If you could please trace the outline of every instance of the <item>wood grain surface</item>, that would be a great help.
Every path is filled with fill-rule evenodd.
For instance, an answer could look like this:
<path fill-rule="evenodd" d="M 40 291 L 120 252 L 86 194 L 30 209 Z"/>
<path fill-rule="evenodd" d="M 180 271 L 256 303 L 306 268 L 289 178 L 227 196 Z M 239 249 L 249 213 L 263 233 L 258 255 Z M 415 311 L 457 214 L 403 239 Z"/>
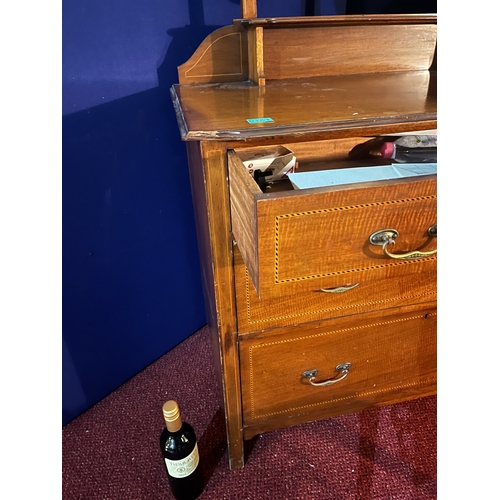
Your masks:
<path fill-rule="evenodd" d="M 395 400 L 406 387 L 421 388 L 423 394 L 428 394 L 430 386 L 435 390 L 436 378 L 436 311 L 432 308 L 405 313 L 362 315 L 355 318 L 350 317 L 319 324 L 311 323 L 296 327 L 244 336 L 240 342 L 244 423 L 249 424 L 259 420 L 270 420 L 300 413 L 314 412 L 315 408 L 328 406 L 336 414 L 342 413 L 343 404 L 356 400 L 374 403 L 381 396 L 385 399 L 388 394 Z M 353 363 L 348 376 L 336 384 L 324 387 L 312 387 L 307 380 L 301 376 L 305 370 L 318 369 L 317 381 L 326 381 L 336 376 L 336 365 L 347 362 Z"/>
<path fill-rule="evenodd" d="M 264 136 L 283 135 L 303 135 L 308 132 L 344 130 L 349 129 L 351 135 L 355 135 L 356 129 L 374 127 L 389 126 L 406 125 L 416 127 L 421 122 L 420 129 L 436 128 L 437 106 L 436 79 L 431 71 L 405 71 L 403 72 L 327 76 L 289 80 L 280 80 L 267 82 L 264 94 L 257 85 L 247 82 L 206 85 L 174 85 L 172 91 L 179 104 L 178 111 L 185 126 L 183 140 L 247 140 Z M 247 119 L 270 118 L 272 122 L 250 124 Z"/>
<path fill-rule="evenodd" d="M 436 26 L 427 24 L 417 25 L 384 25 L 357 26 L 297 27 L 264 30 L 264 62 L 266 82 L 274 80 L 333 75 L 384 72 L 429 70 L 433 60 L 437 36 Z"/>
<path fill-rule="evenodd" d="M 437 273 L 437 259 L 426 259 L 406 265 L 379 267 L 368 272 L 360 271 L 334 276 L 319 277 L 313 280 L 282 283 L 264 291 L 258 296 L 237 247 L 235 247 L 234 257 L 235 279 L 238 321 L 238 330 L 240 334 L 268 328 L 299 324 L 299 323 L 363 313 L 435 301 L 437 297 L 436 281 Z M 323 291 L 341 288 L 346 291 L 330 292 Z"/>
<path fill-rule="evenodd" d="M 231 468 L 241 468 L 243 464 L 243 439 L 241 421 L 240 379 L 237 338 L 234 334 L 236 330 L 236 309 L 234 291 L 234 276 L 232 264 L 232 241 L 230 236 L 229 203 L 229 193 L 227 189 L 225 165 L 225 148 L 217 143 L 202 144 L 189 142 L 188 152 L 191 182 L 195 211 L 195 215 L 207 314 L 207 320 L 212 340 L 215 367 L 219 375 L 221 399 L 225 411 L 229 458 Z"/>

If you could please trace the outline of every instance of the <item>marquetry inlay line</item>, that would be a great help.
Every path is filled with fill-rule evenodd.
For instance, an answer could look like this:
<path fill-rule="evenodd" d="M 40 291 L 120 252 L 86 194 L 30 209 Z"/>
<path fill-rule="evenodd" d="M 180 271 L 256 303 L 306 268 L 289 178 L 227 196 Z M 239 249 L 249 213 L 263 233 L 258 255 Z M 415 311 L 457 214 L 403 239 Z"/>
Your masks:
<path fill-rule="evenodd" d="M 358 308 L 365 306 L 371 306 L 379 304 L 389 303 L 395 301 L 400 301 L 404 299 L 416 299 L 428 296 L 433 296 L 438 295 L 436 291 L 410 295 L 403 295 L 396 297 L 380 300 L 359 303 L 311 311 L 293 314 L 284 315 L 273 317 L 268 317 L 261 319 L 251 320 L 251 313 L 250 288 L 248 271 L 246 270 L 245 276 L 246 280 L 246 299 L 247 321 L 248 325 L 254 325 L 260 323 L 265 323 L 283 320 L 305 316 L 309 316 L 319 314 L 335 311 Z"/>
<path fill-rule="evenodd" d="M 437 195 L 428 195 L 430 196 L 408 198 L 400 200 L 391 200 L 379 202 L 324 209 L 314 210 L 280 215 L 276 216 L 275 221 L 275 284 L 300 281 L 330 276 L 346 274 L 353 272 L 362 272 L 370 270 L 396 266 L 431 260 L 435 260 L 437 256 L 432 256 L 424 259 L 401 261 L 393 261 L 382 264 L 347 270 L 336 271 L 328 273 L 282 279 L 279 278 L 279 225 L 281 220 L 304 216 L 353 210 L 377 207 L 379 206 L 399 204 L 409 202 L 437 199 Z"/>
<path fill-rule="evenodd" d="M 184 74 L 186 78 L 198 78 L 216 76 L 222 76 L 239 75 L 243 74 L 242 59 L 243 61 L 242 52 L 241 33 L 230 33 L 222 36 L 213 41 L 200 56 L 197 60 Z M 238 36 L 239 56 L 240 71 L 237 73 L 225 73 L 219 74 L 195 75 L 190 77 L 189 74 L 199 63 L 205 55 L 211 48 L 214 44 L 225 38 L 231 36 Z"/>
<path fill-rule="evenodd" d="M 349 396 L 329 400 L 317 403 L 295 407 L 275 412 L 260 415 L 256 418 L 265 418 L 271 416 L 315 407 L 323 405 L 331 404 L 352 399 L 356 399 L 360 397 L 374 395 L 395 390 L 399 390 L 422 385 L 426 385 L 437 382 L 437 378 L 432 378 L 426 380 L 394 386 L 392 386 L 382 389 L 372 391 L 368 391 Z M 252 411 L 252 418 L 256 419 L 254 414 Z"/>
<path fill-rule="evenodd" d="M 253 350 L 254 346 L 251 346 L 249 350 L 250 372 L 250 390 L 251 406 L 251 410 L 252 418 L 255 418 L 255 411 L 254 390 L 253 361 Z"/>
<path fill-rule="evenodd" d="M 337 335 L 342 333 L 369 328 L 375 328 L 387 325 L 401 323 L 421 318 L 428 318 L 433 316 L 437 316 L 437 312 L 424 315 L 421 314 L 393 320 L 352 327 L 310 335 L 255 345 L 250 346 L 249 351 L 250 385 L 250 392 L 251 410 L 252 418 L 255 418 L 254 409 L 254 386 L 253 363 L 253 351 L 258 348 L 267 347 L 274 345 L 284 344 L 301 340 L 327 336 L 335 334 Z M 358 393 L 356 395 L 329 401 L 329 402 L 340 401 L 346 399 L 359 397 L 361 395 L 367 395 L 374 394 L 378 392 L 384 392 L 391 389 L 384 389 L 377 391 Z M 292 411 L 296 409 L 305 408 L 309 406 L 314 406 L 327 403 L 325 402 L 290 409 L 265 415 L 259 417 Z M 401 388 L 405 386 L 397 386 L 396 388 Z M 407 385 L 409 386 L 418 384 L 419 383 Z"/>

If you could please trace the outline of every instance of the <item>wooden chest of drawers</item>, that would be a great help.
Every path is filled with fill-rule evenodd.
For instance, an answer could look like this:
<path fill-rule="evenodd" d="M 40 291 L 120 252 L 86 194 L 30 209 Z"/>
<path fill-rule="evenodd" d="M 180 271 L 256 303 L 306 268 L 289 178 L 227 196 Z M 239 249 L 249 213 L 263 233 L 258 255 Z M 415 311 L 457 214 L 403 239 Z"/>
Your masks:
<path fill-rule="evenodd" d="M 181 132 L 187 146 L 207 309 L 226 420 L 230 468 L 243 467 L 243 441 L 261 432 L 436 393 L 436 332 L 437 198 L 436 175 L 295 191 L 287 180 L 262 189 L 244 167 L 241 153 L 279 145 L 294 151 L 300 171 L 363 165 L 367 158 L 353 153 L 359 145 L 378 137 L 437 129 L 434 55 L 436 43 L 436 17 L 432 15 L 264 19 L 246 18 L 213 33 L 179 71 L 179 83 L 171 91 Z M 302 33 L 318 56 L 304 62 L 302 46 L 289 47 L 287 32 Z M 352 60 L 345 62 L 343 49 L 348 49 Z M 293 78 L 286 67 L 296 64 Z M 396 46 L 385 52 L 389 40 Z"/>

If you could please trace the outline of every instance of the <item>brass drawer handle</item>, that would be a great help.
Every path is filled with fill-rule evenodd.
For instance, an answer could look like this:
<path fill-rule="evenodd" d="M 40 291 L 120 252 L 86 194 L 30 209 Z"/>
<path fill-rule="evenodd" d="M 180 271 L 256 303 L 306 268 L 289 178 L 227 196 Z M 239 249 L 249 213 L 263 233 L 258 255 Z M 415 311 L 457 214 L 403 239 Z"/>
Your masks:
<path fill-rule="evenodd" d="M 353 289 L 359 285 L 359 283 L 356 283 L 352 285 L 347 285 L 330 288 L 325 288 L 321 289 L 322 292 L 331 293 L 340 293 L 348 291 Z"/>
<path fill-rule="evenodd" d="M 431 251 L 423 252 L 417 250 L 399 254 L 393 254 L 386 248 L 394 243 L 399 234 L 397 230 L 393 229 L 383 229 L 375 232 L 370 236 L 369 240 L 372 245 L 382 246 L 382 249 L 385 255 L 393 259 L 403 260 L 424 258 L 433 255 L 437 253 L 437 249 Z M 427 231 L 429 237 L 437 237 L 437 224 L 433 224 Z"/>
<path fill-rule="evenodd" d="M 346 378 L 352 365 L 349 361 L 336 366 L 336 371 L 343 376 L 341 376 L 338 378 L 334 378 L 327 380 L 323 382 L 315 382 L 316 375 L 318 374 L 318 370 L 314 369 L 303 372 L 302 375 L 303 378 L 308 379 L 309 383 L 314 386 L 326 386 L 331 385 L 337 383 Z"/>

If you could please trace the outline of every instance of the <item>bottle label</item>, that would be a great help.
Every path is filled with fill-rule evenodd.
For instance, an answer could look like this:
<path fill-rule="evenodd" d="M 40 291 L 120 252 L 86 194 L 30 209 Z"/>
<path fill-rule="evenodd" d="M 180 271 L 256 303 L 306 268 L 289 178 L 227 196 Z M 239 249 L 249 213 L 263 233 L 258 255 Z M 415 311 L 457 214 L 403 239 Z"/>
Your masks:
<path fill-rule="evenodd" d="M 197 443 L 192 452 L 188 456 L 183 459 L 179 460 L 172 460 L 165 458 L 165 461 L 168 472 L 172 477 L 177 478 L 182 478 L 187 476 L 194 472 L 199 462 L 199 456 Z"/>

